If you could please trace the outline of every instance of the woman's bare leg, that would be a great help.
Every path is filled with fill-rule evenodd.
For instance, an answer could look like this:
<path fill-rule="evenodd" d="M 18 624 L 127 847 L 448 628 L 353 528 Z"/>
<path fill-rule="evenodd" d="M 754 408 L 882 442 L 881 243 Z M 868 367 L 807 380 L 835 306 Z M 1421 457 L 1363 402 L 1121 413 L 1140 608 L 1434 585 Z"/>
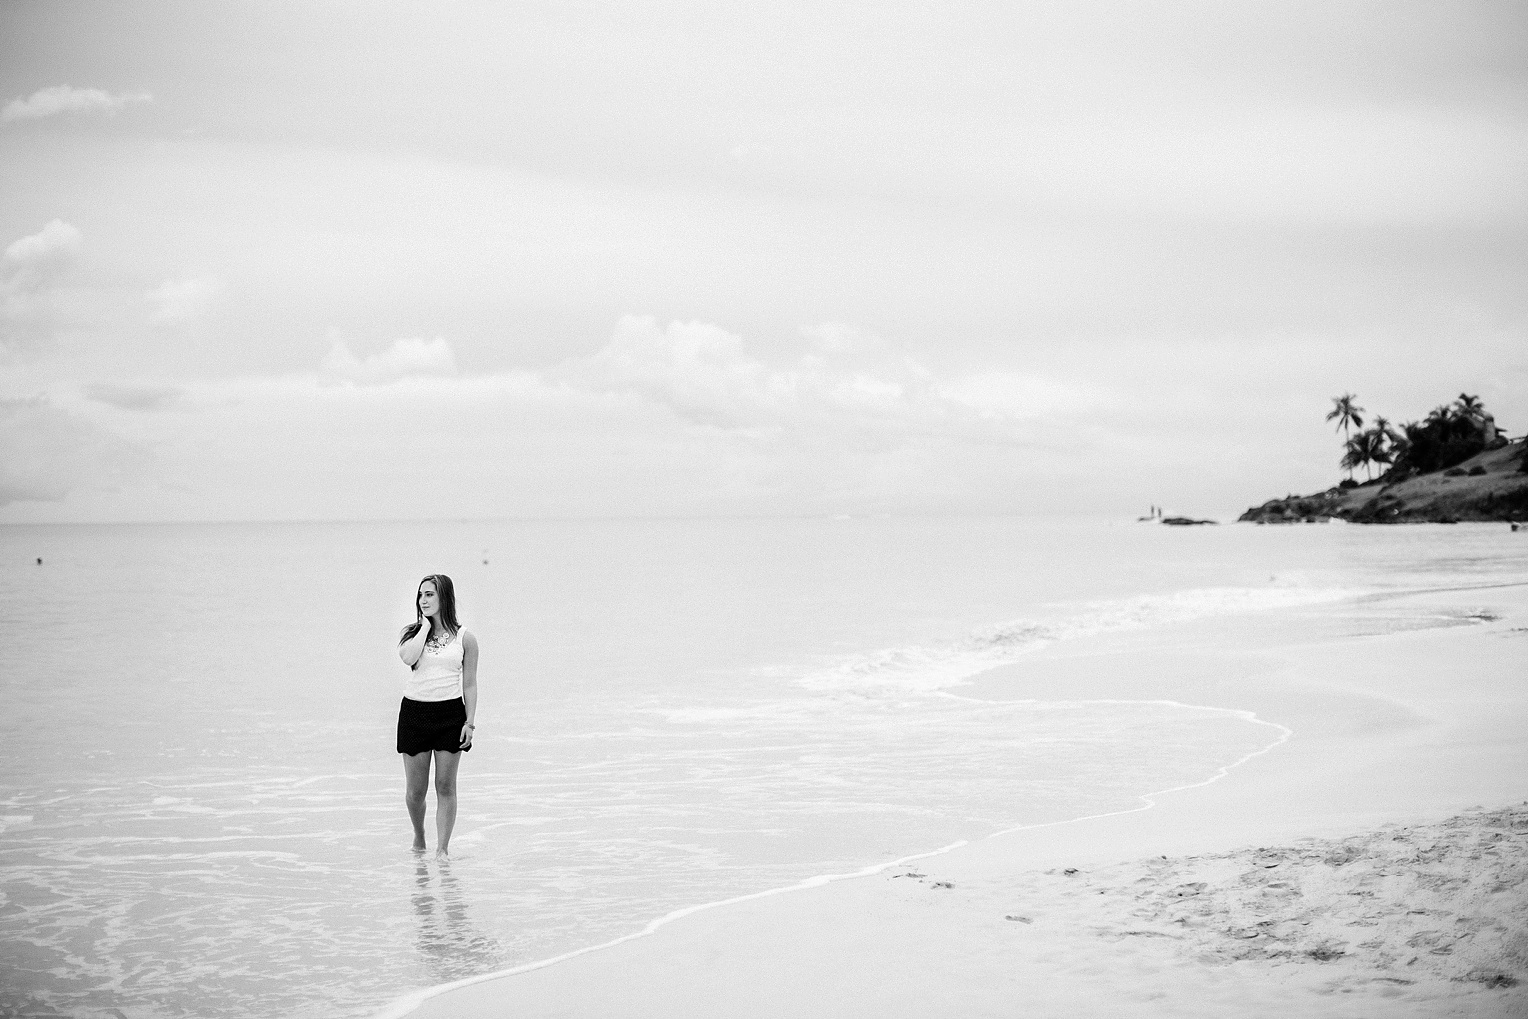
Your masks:
<path fill-rule="evenodd" d="M 436 750 L 434 754 L 435 766 L 435 788 L 437 800 L 437 856 L 448 856 L 449 843 L 457 812 L 456 776 L 462 752 L 450 752 Z"/>
<path fill-rule="evenodd" d="M 413 851 L 422 852 L 426 849 L 424 823 L 432 753 L 426 751 L 413 755 L 402 755 L 404 764 L 406 781 L 405 801 L 414 832 Z"/>

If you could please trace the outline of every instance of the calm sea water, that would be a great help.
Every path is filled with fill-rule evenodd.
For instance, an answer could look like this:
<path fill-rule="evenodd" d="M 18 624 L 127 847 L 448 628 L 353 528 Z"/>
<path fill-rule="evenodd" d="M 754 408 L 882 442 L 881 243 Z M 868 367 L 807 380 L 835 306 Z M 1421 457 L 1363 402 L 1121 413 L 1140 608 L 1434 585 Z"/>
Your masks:
<path fill-rule="evenodd" d="M 0 759 L 0 1015 L 169 1017 L 368 1016 L 412 990 L 542 959 L 629 933 L 678 908 L 843 872 L 1016 826 L 1127 808 L 1144 792 L 1198 781 L 1277 738 L 1271 727 L 1238 715 L 1148 703 L 981 702 L 948 695 L 965 678 L 1055 642 L 1109 629 L 1167 627 L 1184 620 L 1248 611 L 1358 631 L 1419 625 L 1386 591 L 1528 580 L 1528 543 L 1504 541 L 1502 527 L 1167 528 L 1118 522 L 1003 519 L 886 519 L 0 527 L 0 615 L 6 639 Z M 483 645 L 478 743 L 461 768 L 462 809 L 449 865 L 412 856 L 392 727 L 404 673 L 393 648 L 419 576 L 437 571 L 456 578 L 462 619 Z"/>

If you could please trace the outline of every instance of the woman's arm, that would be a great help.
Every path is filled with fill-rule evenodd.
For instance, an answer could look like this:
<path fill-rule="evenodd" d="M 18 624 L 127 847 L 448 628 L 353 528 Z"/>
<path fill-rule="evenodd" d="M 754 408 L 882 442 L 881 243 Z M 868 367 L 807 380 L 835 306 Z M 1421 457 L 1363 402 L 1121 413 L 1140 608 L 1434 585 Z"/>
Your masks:
<path fill-rule="evenodd" d="M 400 643 L 398 651 L 400 657 L 411 669 L 415 667 L 422 654 L 431 632 L 431 624 L 429 620 L 424 620 L 417 633 L 412 637 Z"/>
<path fill-rule="evenodd" d="M 461 736 L 462 746 L 469 746 L 472 742 L 477 696 L 477 668 L 479 653 L 477 641 L 470 632 L 464 630 L 461 636 L 463 648 L 462 692 L 467 718 Z"/>

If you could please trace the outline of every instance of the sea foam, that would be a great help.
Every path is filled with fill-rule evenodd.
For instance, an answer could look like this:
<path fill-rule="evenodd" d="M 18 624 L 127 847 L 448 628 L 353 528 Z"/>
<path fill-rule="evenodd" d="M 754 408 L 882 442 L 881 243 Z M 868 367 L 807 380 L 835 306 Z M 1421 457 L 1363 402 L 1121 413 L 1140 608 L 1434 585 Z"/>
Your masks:
<path fill-rule="evenodd" d="M 1111 632 L 1149 628 L 1214 616 L 1263 611 L 1342 601 L 1365 593 L 1356 589 L 1272 586 L 1262 588 L 1220 587 L 1189 589 L 1169 593 L 1057 606 L 1057 617 L 1045 620 L 1019 619 L 979 630 L 961 639 L 942 644 L 893 648 L 852 656 L 801 677 L 800 684 L 809 690 L 863 693 L 931 692 L 959 685 L 984 671 L 1019 660 L 1025 655 L 1056 642 Z"/>

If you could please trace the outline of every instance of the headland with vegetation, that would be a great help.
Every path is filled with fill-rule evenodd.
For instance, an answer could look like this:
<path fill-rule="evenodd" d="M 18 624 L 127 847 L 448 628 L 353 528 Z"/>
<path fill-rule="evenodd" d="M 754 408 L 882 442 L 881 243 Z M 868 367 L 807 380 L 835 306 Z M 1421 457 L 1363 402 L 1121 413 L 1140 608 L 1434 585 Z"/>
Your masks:
<path fill-rule="evenodd" d="M 1528 437 L 1510 440 L 1475 395 L 1462 394 L 1452 403 L 1438 406 L 1424 419 L 1396 427 L 1379 415 L 1364 429 L 1364 409 L 1358 406 L 1352 393 L 1333 398 L 1333 410 L 1326 416 L 1345 434 L 1340 464 L 1349 476 L 1334 487 L 1311 495 L 1289 495 L 1249 509 L 1238 519 L 1259 523 L 1322 522 L 1336 518 L 1361 523 L 1492 521 L 1528 522 Z M 1362 468 L 1367 477 L 1361 484 L 1353 474 Z"/>

